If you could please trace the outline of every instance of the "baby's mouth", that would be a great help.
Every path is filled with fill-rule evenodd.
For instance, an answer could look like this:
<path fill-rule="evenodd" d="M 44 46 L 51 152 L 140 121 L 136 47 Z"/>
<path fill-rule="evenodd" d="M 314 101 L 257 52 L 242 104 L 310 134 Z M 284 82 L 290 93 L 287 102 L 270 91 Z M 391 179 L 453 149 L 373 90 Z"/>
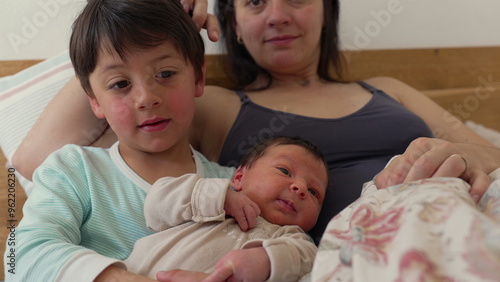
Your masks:
<path fill-rule="evenodd" d="M 297 211 L 295 206 L 293 202 L 291 201 L 286 200 L 282 199 L 278 199 L 278 200 L 283 207 L 285 207 L 285 209 L 295 212 Z"/>

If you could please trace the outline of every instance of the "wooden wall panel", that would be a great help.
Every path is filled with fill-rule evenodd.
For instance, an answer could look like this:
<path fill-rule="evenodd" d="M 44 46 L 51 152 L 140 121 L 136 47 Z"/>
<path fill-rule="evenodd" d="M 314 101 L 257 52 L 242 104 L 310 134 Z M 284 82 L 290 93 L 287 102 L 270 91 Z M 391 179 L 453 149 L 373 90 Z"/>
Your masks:
<path fill-rule="evenodd" d="M 427 90 L 457 88 L 467 88 L 480 86 L 485 81 L 490 81 L 500 83 L 500 47 L 485 47 L 481 48 L 464 48 L 428 49 L 385 50 L 354 52 L 346 52 L 345 56 L 349 70 L 348 79 L 357 80 L 377 76 L 389 76 L 399 79 L 420 90 Z"/>

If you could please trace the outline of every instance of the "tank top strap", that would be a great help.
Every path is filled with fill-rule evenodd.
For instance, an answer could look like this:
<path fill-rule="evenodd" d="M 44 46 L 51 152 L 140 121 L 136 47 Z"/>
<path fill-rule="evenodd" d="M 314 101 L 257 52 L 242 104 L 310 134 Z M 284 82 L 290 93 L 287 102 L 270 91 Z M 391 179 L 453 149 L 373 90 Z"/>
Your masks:
<path fill-rule="evenodd" d="M 249 103 L 250 99 L 247 95 L 247 94 L 240 90 L 236 90 L 236 93 L 239 97 L 243 105 L 244 104 Z"/>
<path fill-rule="evenodd" d="M 357 81 L 358 84 L 369 91 L 373 94 L 375 94 L 377 92 L 381 92 L 381 90 L 363 81 Z"/>

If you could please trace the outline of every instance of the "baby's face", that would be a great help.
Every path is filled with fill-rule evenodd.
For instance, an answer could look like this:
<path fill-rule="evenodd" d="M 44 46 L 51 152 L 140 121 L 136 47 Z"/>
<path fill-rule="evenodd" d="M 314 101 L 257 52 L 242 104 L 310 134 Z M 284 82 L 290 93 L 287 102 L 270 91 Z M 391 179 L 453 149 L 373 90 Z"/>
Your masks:
<path fill-rule="evenodd" d="M 328 181 L 328 173 L 324 163 L 307 150 L 297 145 L 277 145 L 267 149 L 262 157 L 257 160 L 251 168 L 244 168 L 241 184 L 242 192 L 259 205 L 262 217 L 272 223 L 282 225 L 297 225 L 307 232 L 314 226 L 317 220 L 325 194 Z"/>

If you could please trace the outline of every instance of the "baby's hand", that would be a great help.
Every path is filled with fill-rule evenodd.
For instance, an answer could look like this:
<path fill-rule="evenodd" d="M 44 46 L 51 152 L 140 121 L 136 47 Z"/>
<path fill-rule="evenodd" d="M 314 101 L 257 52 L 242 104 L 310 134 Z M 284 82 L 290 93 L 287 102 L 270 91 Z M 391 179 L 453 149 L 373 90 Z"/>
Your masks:
<path fill-rule="evenodd" d="M 238 223 L 242 231 L 246 231 L 255 227 L 256 222 L 256 218 L 260 215 L 260 209 L 257 204 L 244 194 L 239 192 L 232 189 L 228 189 L 225 200 L 224 209 L 226 213 L 234 218 Z"/>

